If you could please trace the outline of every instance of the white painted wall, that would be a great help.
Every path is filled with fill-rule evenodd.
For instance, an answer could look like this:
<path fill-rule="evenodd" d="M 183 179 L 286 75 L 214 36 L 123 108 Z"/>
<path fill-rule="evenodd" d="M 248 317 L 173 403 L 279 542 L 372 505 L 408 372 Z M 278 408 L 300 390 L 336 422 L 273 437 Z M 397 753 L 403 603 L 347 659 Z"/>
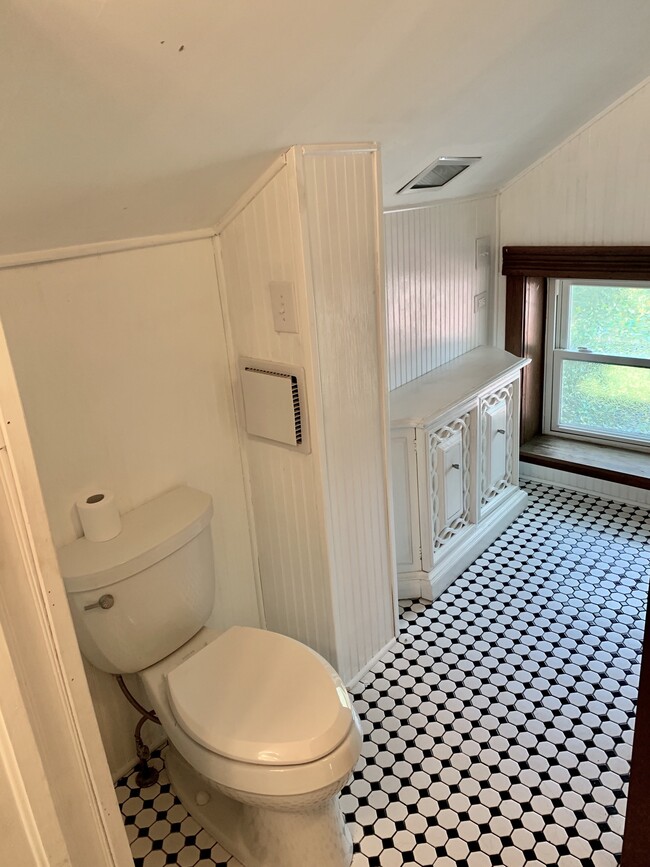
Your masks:
<path fill-rule="evenodd" d="M 500 195 L 501 244 L 506 245 L 617 245 L 650 243 L 650 89 L 650 82 L 638 88 L 597 117 L 507 186 Z"/>
<path fill-rule="evenodd" d="M 332 661 L 337 660 L 334 628 L 330 615 L 332 604 L 321 489 L 318 445 L 312 428 L 312 454 L 303 454 L 242 434 L 247 455 L 265 614 L 267 627 L 305 642 Z M 299 216 L 290 173 L 283 160 L 277 173 L 220 234 L 218 242 L 223 268 L 223 294 L 234 353 L 233 372 L 239 355 L 303 366 L 310 400 L 315 391 L 315 373 L 309 338 L 309 315 L 304 287 Z M 294 282 L 299 332 L 278 334 L 274 329 L 268 285 L 270 281 Z M 234 380 L 235 394 L 239 397 L 238 379 Z"/>
<path fill-rule="evenodd" d="M 597 117 L 507 186 L 499 196 L 500 230 L 500 245 L 643 245 L 650 242 L 650 84 L 645 83 Z M 502 277 L 499 292 L 498 325 L 499 342 L 503 341 L 505 306 L 505 281 Z"/>
<path fill-rule="evenodd" d="M 176 485 L 186 483 L 210 492 L 216 505 L 213 523 L 217 594 L 211 625 L 223 628 L 234 623 L 257 625 L 259 620 L 243 480 L 212 244 L 206 240 L 0 271 L 0 317 L 4 325 L 26 414 L 54 542 L 59 547 L 82 534 L 73 504 L 81 490 L 96 486 L 115 490 L 120 511 L 126 511 Z M 134 716 L 110 677 L 88 667 L 91 690 L 111 769 L 116 773 L 132 761 Z M 145 733 L 152 739 L 158 734 L 154 727 Z"/>
<path fill-rule="evenodd" d="M 314 343 L 317 348 L 320 389 L 326 513 L 329 530 L 335 624 L 337 635 L 337 664 L 347 681 L 358 674 L 395 634 L 393 555 L 390 539 L 387 486 L 387 392 L 381 234 L 380 192 L 377 185 L 377 151 L 314 152 L 306 148 L 301 164 L 304 215 L 303 230 L 308 251 L 308 289 L 315 315 Z"/>
<path fill-rule="evenodd" d="M 303 641 L 326 656 L 348 682 L 395 636 L 393 597 L 394 571 L 389 527 L 387 474 L 384 451 L 386 378 L 380 335 L 383 330 L 376 151 L 351 148 L 342 152 L 294 148 L 276 165 L 273 176 L 265 180 L 221 230 L 217 244 L 222 263 L 224 300 L 227 305 L 234 355 L 299 365 L 305 369 L 312 451 L 306 455 L 245 435 L 265 614 L 268 627 Z M 268 289 L 271 281 L 290 281 L 294 285 L 299 333 L 275 332 Z"/>
<path fill-rule="evenodd" d="M 496 237 L 496 196 L 490 196 L 409 210 L 388 211 L 385 215 L 385 251 L 390 389 L 396 388 L 489 341 L 488 319 L 489 307 L 474 311 L 474 296 L 486 292 L 491 295 L 492 263 L 485 257 L 477 264 L 475 254 L 476 238 L 488 238 L 493 257 Z"/>

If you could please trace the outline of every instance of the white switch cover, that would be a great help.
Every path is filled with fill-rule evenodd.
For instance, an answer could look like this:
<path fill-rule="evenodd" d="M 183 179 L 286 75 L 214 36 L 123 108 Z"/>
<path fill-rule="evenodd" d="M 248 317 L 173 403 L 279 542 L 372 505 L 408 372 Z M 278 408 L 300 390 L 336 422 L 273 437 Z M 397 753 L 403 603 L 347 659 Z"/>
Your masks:
<path fill-rule="evenodd" d="M 475 267 L 478 271 L 483 268 L 490 268 L 491 264 L 491 238 L 488 236 L 475 239 Z"/>
<path fill-rule="evenodd" d="M 474 312 L 477 313 L 478 311 L 487 307 L 487 292 L 483 292 L 473 296 L 474 304 Z"/>
<path fill-rule="evenodd" d="M 274 329 L 278 332 L 298 333 L 298 329 L 295 302 L 293 282 L 271 282 L 269 285 L 273 315 Z"/>

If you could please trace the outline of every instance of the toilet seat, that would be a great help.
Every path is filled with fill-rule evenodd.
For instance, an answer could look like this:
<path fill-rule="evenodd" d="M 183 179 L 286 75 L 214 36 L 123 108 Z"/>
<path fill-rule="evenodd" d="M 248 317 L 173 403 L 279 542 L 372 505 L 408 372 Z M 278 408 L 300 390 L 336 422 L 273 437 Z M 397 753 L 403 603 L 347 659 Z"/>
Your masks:
<path fill-rule="evenodd" d="M 176 721 L 189 737 L 211 752 L 234 761 L 274 767 L 297 765 L 313 762 L 334 751 L 348 735 L 354 719 L 349 697 L 339 676 L 319 655 L 293 639 L 269 631 L 245 627 L 233 627 L 184 661 L 167 674 L 167 685 L 170 704 Z"/>

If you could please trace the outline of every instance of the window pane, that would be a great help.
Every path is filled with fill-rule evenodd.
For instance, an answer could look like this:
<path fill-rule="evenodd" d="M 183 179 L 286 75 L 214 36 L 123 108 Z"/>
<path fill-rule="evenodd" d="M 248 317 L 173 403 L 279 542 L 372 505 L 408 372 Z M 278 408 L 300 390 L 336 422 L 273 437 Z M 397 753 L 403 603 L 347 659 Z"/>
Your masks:
<path fill-rule="evenodd" d="M 599 432 L 650 440 L 650 369 L 610 364 L 566 360 L 562 362 L 559 425 Z"/>
<path fill-rule="evenodd" d="M 625 356 L 650 357 L 650 287 L 629 287 L 572 285 L 570 295 L 569 335 L 567 349 L 577 350 L 583 348 L 599 353 Z"/>

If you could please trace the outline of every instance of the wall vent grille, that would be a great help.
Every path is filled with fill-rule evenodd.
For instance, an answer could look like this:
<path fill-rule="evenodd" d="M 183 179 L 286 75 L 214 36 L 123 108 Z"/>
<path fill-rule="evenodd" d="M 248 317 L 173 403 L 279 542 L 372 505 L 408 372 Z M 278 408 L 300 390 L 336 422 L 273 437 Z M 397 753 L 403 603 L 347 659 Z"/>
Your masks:
<path fill-rule="evenodd" d="M 281 363 L 242 358 L 239 363 L 241 374 L 247 433 L 287 447 L 297 449 L 303 452 L 311 452 L 308 433 L 304 372 L 301 368 Z M 281 387 L 268 388 L 263 384 L 267 377 L 287 383 L 284 391 Z"/>
<path fill-rule="evenodd" d="M 245 366 L 244 370 L 251 372 L 263 374 L 287 379 L 291 381 L 291 387 L 296 441 L 296 445 L 302 445 L 302 418 L 297 377 L 292 374 L 284 373 L 251 366 Z"/>

